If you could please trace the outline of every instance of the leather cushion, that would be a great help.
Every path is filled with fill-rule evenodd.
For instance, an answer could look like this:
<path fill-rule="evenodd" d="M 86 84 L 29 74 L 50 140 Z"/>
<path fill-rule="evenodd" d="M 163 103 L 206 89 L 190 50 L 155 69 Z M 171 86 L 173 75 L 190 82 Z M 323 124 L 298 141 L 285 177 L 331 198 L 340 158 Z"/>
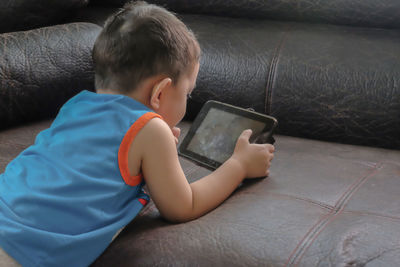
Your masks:
<path fill-rule="evenodd" d="M 397 266 L 400 261 L 398 250 L 400 219 L 400 199 L 398 195 L 400 188 L 400 151 L 361 147 L 308 140 L 284 136 L 276 136 L 275 157 L 271 166 L 271 174 L 269 178 L 259 180 L 247 181 L 220 206 L 199 219 L 184 224 L 171 224 L 162 219 L 153 202 L 149 203 L 135 220 L 129 225 L 124 230 L 104 253 L 92 266 L 285 266 L 312 266 L 323 265 L 346 266 Z M 0 132 L 0 173 L 18 153 L 34 142 L 37 133 L 50 125 L 50 120 L 5 130 Z M 180 159 L 184 172 L 190 182 L 197 180 L 211 172 L 181 157 Z M 187 133 L 190 123 L 182 121 L 182 137 Z"/>
<path fill-rule="evenodd" d="M 261 20 L 256 20 L 197 15 L 179 15 L 197 36 L 202 48 L 202 56 L 197 85 L 189 101 L 187 119 L 193 119 L 205 102 L 210 99 L 217 100 L 246 108 L 250 107 L 259 112 L 275 115 L 279 121 L 278 131 L 282 134 L 347 143 L 378 146 L 390 148 L 400 148 L 400 65 L 400 35 L 397 30 L 379 29 Z M 91 20 L 101 25 L 107 15 L 115 9 L 100 8 L 91 8 L 80 14 L 80 20 Z"/>
<path fill-rule="evenodd" d="M 268 84 L 269 95 L 267 102 L 272 115 L 280 119 L 280 132 L 289 135 L 362 145 L 376 146 L 400 149 L 400 32 L 395 30 L 357 28 L 320 25 L 292 24 L 287 30 L 279 51 L 276 55 L 276 65 L 271 76 L 271 80 Z"/>
<path fill-rule="evenodd" d="M 388 150 L 315 141 L 284 136 L 276 136 L 276 150 L 269 178 L 259 180 L 247 181 L 220 206 L 199 219 L 184 224 L 171 224 L 162 219 L 153 202 L 149 203 L 135 220 L 129 225 L 124 230 L 104 253 L 92 266 L 163 266 L 167 265 L 182 266 L 314 266 L 318 265 L 353 266 L 371 265 L 376 266 L 396 266 L 400 260 L 398 250 L 400 219 L 400 201 L 398 194 L 400 187 L 400 151 Z M 7 164 L 24 149 L 34 142 L 36 134 L 50 125 L 52 121 L 45 121 L 5 130 L 0 132 L 0 173 Z M 181 157 L 180 159 L 184 172 L 190 183 L 211 172 Z M 187 133 L 190 123 L 182 121 L 182 137 Z"/>
<path fill-rule="evenodd" d="M 203 51 L 197 85 L 189 105 L 188 118 L 193 118 L 207 100 L 213 99 L 247 108 L 252 107 L 257 111 L 275 116 L 279 122 L 278 130 L 281 134 L 346 143 L 377 146 L 389 148 L 400 148 L 400 55 L 400 33 L 396 30 L 374 29 L 327 25 L 287 22 L 261 21 L 194 15 L 186 15 L 182 18 L 196 34 Z"/>
<path fill-rule="evenodd" d="M 222 205 L 200 218 L 187 223 L 171 224 L 162 219 L 153 202 L 149 203 L 142 212 L 114 241 L 93 266 L 286 266 L 318 266 L 322 265 L 347 266 L 396 266 L 400 259 L 398 249 L 400 218 L 400 201 L 398 194 L 400 187 L 400 151 L 380 149 L 315 141 L 284 136 L 276 136 L 276 150 L 269 177 L 265 179 L 245 181 Z M 181 163 L 188 181 L 195 181 L 211 172 L 181 157 Z M 188 122 L 182 122 L 182 136 L 186 133 L 189 126 Z"/>
<path fill-rule="evenodd" d="M 98 25 L 87 23 L 75 23 L 49 27 L 22 32 L 5 33 L 0 35 L 0 86 L 0 128 L 4 128 L 33 120 L 54 116 L 62 104 L 75 94 L 84 89 L 93 90 L 94 76 L 92 65 L 91 53 L 95 40 L 101 29 Z"/>
<path fill-rule="evenodd" d="M 64 0 L 60 1 L 48 0 L 7 0 L 5 1 L 0 1 L 0 32 L 6 32 L 32 29 L 41 26 L 43 26 L 60 22 L 64 18 L 70 15 L 71 11 L 84 6 L 88 4 L 89 0 Z"/>
<path fill-rule="evenodd" d="M 282 20 L 289 20 L 324 23 L 377 27 L 396 28 L 400 27 L 400 2 L 397 0 L 334 0 L 327 1 L 313 0 L 299 0 L 295 1 L 273 0 L 230 0 L 218 1 L 208 0 L 204 1 L 188 0 L 148 0 L 148 2 L 159 4 L 177 12 L 204 14 L 253 18 L 264 18 Z M 128 0 L 92 0 L 93 3 L 107 4 L 113 6 L 120 6 Z"/>

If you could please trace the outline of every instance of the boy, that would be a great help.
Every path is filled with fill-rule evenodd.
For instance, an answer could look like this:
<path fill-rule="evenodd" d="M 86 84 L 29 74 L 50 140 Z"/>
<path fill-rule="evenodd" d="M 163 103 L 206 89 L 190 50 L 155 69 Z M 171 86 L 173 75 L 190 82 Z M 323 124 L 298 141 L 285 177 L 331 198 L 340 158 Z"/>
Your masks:
<path fill-rule="evenodd" d="M 267 176 L 274 149 L 271 145 L 249 144 L 250 130 L 244 131 L 238 140 L 233 155 L 215 172 L 191 184 L 188 183 L 179 163 L 176 146 L 179 130 L 175 126 L 185 115 L 187 97 L 194 89 L 199 67 L 200 48 L 195 38 L 182 22 L 163 8 L 143 2 L 130 3 L 109 19 L 97 40 L 93 51 L 96 93 L 83 91 L 68 101 L 62 108 L 50 128 L 40 133 L 34 144 L 12 161 L 0 177 L 0 247 L 4 250 L 0 255 L 28 266 L 86 266 L 95 260 L 104 250 L 119 231 L 135 217 L 150 198 L 142 189 L 145 181 L 152 198 L 163 217 L 174 222 L 183 222 L 197 218 L 215 208 L 231 194 L 244 178 Z"/>

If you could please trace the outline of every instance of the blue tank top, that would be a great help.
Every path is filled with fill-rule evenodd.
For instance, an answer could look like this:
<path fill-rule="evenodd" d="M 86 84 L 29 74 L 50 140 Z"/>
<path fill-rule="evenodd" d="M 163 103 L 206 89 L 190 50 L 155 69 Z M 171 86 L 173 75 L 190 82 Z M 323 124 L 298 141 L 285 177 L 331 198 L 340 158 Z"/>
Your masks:
<path fill-rule="evenodd" d="M 151 119 L 159 116 L 144 105 L 126 96 L 120 95 L 98 94 L 87 91 L 83 91 L 71 99 L 63 106 L 50 128 L 43 131 L 36 137 L 35 143 L 8 164 L 4 173 L 0 175 L 0 246 L 11 256 L 24 266 L 86 266 L 93 262 L 107 247 L 115 234 L 135 217 L 149 199 L 142 189 L 144 182 L 141 175 L 130 174 L 128 168 L 128 152 L 130 144 L 142 127 Z"/>

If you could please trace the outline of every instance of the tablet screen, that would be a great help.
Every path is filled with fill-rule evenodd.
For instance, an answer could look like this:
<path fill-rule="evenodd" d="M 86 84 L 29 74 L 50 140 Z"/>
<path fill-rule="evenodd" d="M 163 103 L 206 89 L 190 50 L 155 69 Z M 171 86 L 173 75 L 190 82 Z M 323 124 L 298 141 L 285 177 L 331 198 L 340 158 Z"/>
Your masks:
<path fill-rule="evenodd" d="M 235 114 L 213 108 L 211 108 L 202 122 L 197 129 L 195 134 L 189 143 L 187 147 L 188 150 L 205 157 L 221 163 L 225 162 L 233 153 L 237 140 L 241 133 L 246 129 L 253 129 L 253 136 L 257 136 L 262 132 L 266 125 L 264 122 L 255 120 Z"/>

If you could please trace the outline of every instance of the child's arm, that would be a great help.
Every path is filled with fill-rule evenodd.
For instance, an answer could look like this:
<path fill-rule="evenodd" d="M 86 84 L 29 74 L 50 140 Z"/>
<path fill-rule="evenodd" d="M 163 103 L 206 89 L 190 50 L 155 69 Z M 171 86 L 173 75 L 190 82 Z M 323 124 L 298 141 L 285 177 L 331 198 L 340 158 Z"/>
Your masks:
<path fill-rule="evenodd" d="M 142 171 L 150 194 L 161 214 L 167 219 L 172 221 L 181 222 L 191 220 L 199 217 L 213 209 L 225 200 L 237 187 L 245 177 L 259 177 L 268 175 L 268 171 L 273 155 L 274 149 L 272 145 L 249 144 L 248 140 L 252 131 L 244 131 L 239 138 L 233 155 L 220 167 L 212 173 L 195 182 L 189 184 L 184 174 L 178 158 L 175 139 L 168 125 L 160 119 L 156 118 L 151 120 L 141 131 L 135 139 L 140 139 L 141 144 L 148 144 L 143 146 L 142 163 Z"/>

